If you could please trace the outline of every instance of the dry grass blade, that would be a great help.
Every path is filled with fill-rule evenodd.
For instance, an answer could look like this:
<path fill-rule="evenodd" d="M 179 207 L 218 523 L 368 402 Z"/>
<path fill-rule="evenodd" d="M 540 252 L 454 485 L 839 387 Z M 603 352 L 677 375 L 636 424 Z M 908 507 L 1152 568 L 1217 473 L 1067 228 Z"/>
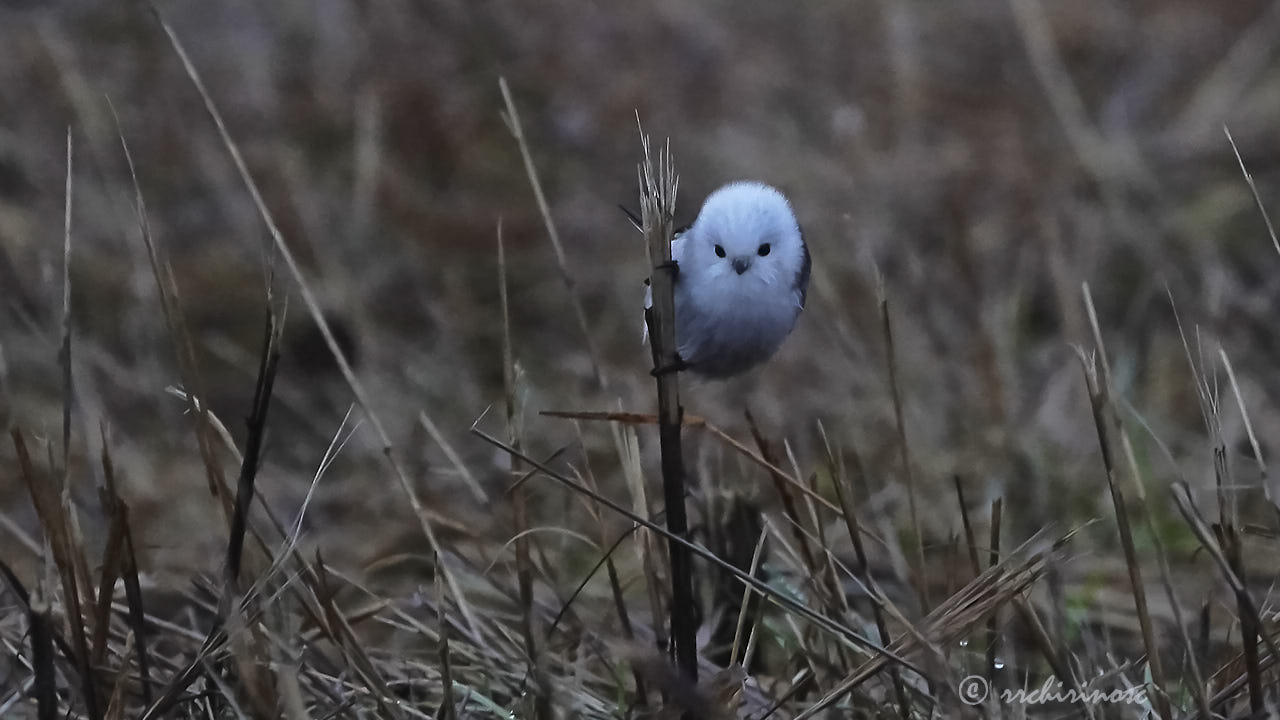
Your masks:
<path fill-rule="evenodd" d="M 228 590 L 236 588 L 239 582 L 245 533 L 248 523 L 248 517 L 255 490 L 255 482 L 261 458 L 262 447 L 266 432 L 266 422 L 280 356 L 279 342 L 281 329 L 273 309 L 268 308 L 264 322 L 263 343 L 253 399 L 247 421 L 248 431 L 236 490 L 235 503 L 227 549 L 226 561 Z"/>
<path fill-rule="evenodd" d="M 127 509 L 111 487 L 100 488 L 101 501 L 108 520 L 107 538 L 104 546 L 94 618 L 94 628 L 92 648 L 92 662 L 95 667 L 102 665 L 106 655 L 111 606 L 117 580 L 125 563 L 125 536 L 127 529 Z M 103 466 L 110 466 L 108 451 L 103 444 Z"/>
<path fill-rule="evenodd" d="M 152 10 L 183 66 L 185 72 L 200 96 L 242 181 L 250 195 L 277 249 L 298 286 L 305 305 L 321 334 L 342 375 L 374 430 L 385 458 L 401 490 L 406 496 L 433 553 L 439 554 L 441 562 L 438 568 L 472 633 L 479 634 L 482 627 L 466 599 L 441 549 L 431 522 L 401 463 L 395 457 L 394 446 L 386 429 L 373 407 L 364 388 L 355 375 L 292 251 L 275 222 L 251 173 L 209 93 L 175 32 L 153 6 Z"/>
<path fill-rule="evenodd" d="M 143 703 L 149 706 L 152 702 L 152 688 L 150 674 L 151 662 L 147 640 L 146 618 L 140 582 L 138 576 L 138 568 L 131 531 L 128 525 L 126 508 L 126 515 L 124 545 L 124 559 L 123 574 L 128 612 L 128 620 L 136 645 L 135 651 L 138 661 Z"/>
<path fill-rule="evenodd" d="M 608 384 L 599 355 L 591 335 L 582 303 L 577 292 L 575 280 L 569 270 L 566 256 L 544 192 L 540 182 L 516 107 L 505 78 L 499 78 L 499 86 L 505 106 L 504 121 L 517 143 L 534 196 L 555 254 L 559 272 L 575 316 L 578 327 L 587 348 L 595 379 L 602 390 L 608 391 Z"/>
<path fill-rule="evenodd" d="M 521 613 L 521 628 L 530 671 L 534 673 L 538 650 L 535 632 L 533 584 L 533 567 L 530 555 L 530 539 L 526 532 L 529 527 L 527 494 L 522 484 L 532 475 L 525 474 L 506 491 L 512 502 L 516 537 L 515 546 L 518 589 Z M 502 324 L 502 368 L 505 415 L 508 439 L 513 447 L 522 447 L 522 424 L 517 405 L 517 376 L 512 343 L 505 246 L 500 219 L 496 239 L 499 299 Z M 538 683 L 535 712 L 537 720 L 551 720 L 550 698 L 543 692 L 542 683 Z M 509 457 L 511 471 L 514 476 L 522 472 L 517 458 Z"/>
<path fill-rule="evenodd" d="M 827 509 L 839 514 L 841 508 L 808 486 L 793 475 L 762 456 L 718 427 L 699 416 L 681 413 L 683 427 L 703 428 L 733 450 L 768 472 L 771 477 L 781 480 Z M 659 424 L 658 415 L 619 411 L 542 411 L 538 414 L 545 416 L 579 420 L 612 422 L 627 425 L 648 425 Z M 864 529 L 864 533 L 883 544 L 883 540 Z"/>
<path fill-rule="evenodd" d="M 997 654 L 1000 637 L 997 631 L 999 611 L 998 608 L 992 615 L 988 622 L 987 633 L 986 665 L 990 687 L 999 688 L 997 673 Z M 1003 507 L 1003 498 L 998 498 L 992 501 L 988 566 L 994 567 L 999 561 Z"/>
<path fill-rule="evenodd" d="M 787 489 L 786 476 L 777 472 L 770 471 L 769 476 L 782 503 L 784 512 L 792 523 L 793 537 L 797 543 L 801 557 L 811 577 L 816 579 L 819 574 L 814 557 L 804 530 L 804 522 L 797 510 L 794 499 Z M 762 459 L 771 466 L 777 467 L 778 463 L 772 452 L 767 440 L 763 435 L 750 411 L 746 410 L 744 414 L 748 427 Z"/>
<path fill-rule="evenodd" d="M 120 657 L 124 666 L 117 672 L 104 716 L 106 720 L 124 720 L 126 708 L 126 692 L 129 676 L 126 670 L 129 657 L 133 654 L 134 646 L 134 638 L 132 634 L 127 634 L 123 648 L 120 652 Z"/>
<path fill-rule="evenodd" d="M 0 557 L 0 575 L 18 601 L 19 605 L 30 614 L 33 601 L 32 596 L 18 578 L 15 571 Z M 75 652 L 55 627 L 50 626 L 49 629 L 52 639 L 58 650 L 68 662 L 75 664 Z"/>
<path fill-rule="evenodd" d="M 440 448 L 465 484 L 475 500 L 479 503 L 486 505 L 491 501 L 477 480 L 468 468 L 463 460 L 425 410 L 419 410 L 418 421 L 431 438 Z"/>
<path fill-rule="evenodd" d="M 1223 129 L 1233 153 L 1239 165 L 1242 174 L 1249 188 L 1256 205 L 1264 221 L 1266 229 L 1276 251 L 1280 255 L 1280 239 L 1277 238 L 1277 234 L 1270 217 L 1263 203 L 1251 173 L 1247 170 L 1241 155 L 1228 127 L 1224 124 Z"/>
<path fill-rule="evenodd" d="M 74 649 L 73 657 L 86 710 L 91 720 L 101 717 L 92 669 L 90 650 L 85 630 L 80 591 L 75 564 L 71 522 L 67 506 L 55 497 L 51 484 L 38 478 L 21 431 L 15 427 L 11 433 L 21 472 L 52 551 L 53 559 L 60 577 L 63 594 L 63 600 Z"/>
<path fill-rule="evenodd" d="M 339 645 L 351 670 L 357 674 L 369 689 L 380 711 L 384 716 L 398 719 L 404 717 L 398 702 L 388 704 L 396 696 L 390 690 L 381 674 L 354 632 L 348 619 L 337 606 L 334 600 L 335 594 L 328 584 L 329 571 L 318 555 L 313 565 L 316 579 L 317 598 L 320 604 L 326 624 L 330 631 L 330 639 Z M 443 574 L 437 571 L 437 579 Z M 442 567 L 437 558 L 437 567 Z"/>
<path fill-rule="evenodd" d="M 832 450 L 824 428 L 820 428 L 828 467 L 833 475 L 832 482 L 841 506 L 848 533 L 854 548 L 858 578 L 867 589 L 871 599 L 871 608 L 880 643 L 886 647 L 892 646 L 893 639 L 888 629 L 878 597 L 872 596 L 873 581 L 870 575 L 870 568 L 853 502 L 854 479 L 847 476 Z M 903 720 L 910 718 L 910 703 L 898 669 L 894 667 L 889 670 L 898 706 L 899 717 Z M 854 461 L 853 472 L 860 478 L 863 474 L 860 457 L 856 450 L 851 455 Z"/>
<path fill-rule="evenodd" d="M 1160 536 L 1150 524 L 1145 488 L 1133 446 L 1112 396 L 1113 380 L 1099 322 L 1088 283 L 1083 283 L 1082 294 L 1097 351 L 1096 364 L 1085 364 L 1085 376 L 1110 491 L 1117 518 L 1117 524 L 1129 572 L 1133 594 L 1156 695 L 1155 703 L 1161 717 L 1166 720 L 1172 717 L 1162 660 L 1151 623 L 1141 571 L 1136 555 L 1122 492 L 1118 486 L 1108 419 L 1114 424 L 1139 502 L 1140 518 L 1151 532 L 1158 556 L 1163 557 L 1164 551 Z M 1078 350 L 1082 364 L 1086 360 L 1083 352 Z M 1171 602 L 1177 603 L 1176 598 L 1170 595 Z M 1098 365 L 1101 369 L 1101 381 L 1098 375 Z"/>
<path fill-rule="evenodd" d="M 1219 356 L 1222 362 L 1239 409 L 1242 421 L 1256 462 L 1258 466 L 1265 497 L 1274 504 L 1280 503 L 1280 498 L 1273 493 L 1270 485 L 1266 463 L 1239 385 L 1232 365 L 1225 349 L 1219 347 Z"/>
<path fill-rule="evenodd" d="M 438 616 L 439 636 L 439 655 L 441 666 L 443 696 L 440 711 L 436 713 L 436 717 L 443 720 L 457 720 L 457 710 L 454 698 L 453 688 L 454 684 L 449 644 L 448 627 L 445 598 L 438 573 L 434 585 Z"/>
<path fill-rule="evenodd" d="M 1108 389 L 1099 382 L 1099 374 L 1094 358 L 1077 347 L 1077 351 L 1083 369 L 1095 424 L 1107 483 L 1116 517 L 1117 528 L 1128 571 L 1131 590 L 1156 694 L 1156 705 L 1162 719 L 1168 720 L 1172 717 L 1168 699 L 1159 646 L 1156 641 L 1147 602 L 1142 573 L 1133 538 L 1123 492 L 1118 483 L 1113 451 L 1113 445 L 1107 423 Z"/>
<path fill-rule="evenodd" d="M 68 127 L 66 135 L 66 166 L 64 220 L 62 321 L 61 325 L 62 341 L 59 360 L 62 367 L 63 397 L 62 433 L 63 487 L 67 487 L 69 471 L 71 424 L 71 412 L 73 399 L 72 372 L 71 284 L 70 267 L 72 249 L 73 165 L 73 147 L 71 131 Z"/>
<path fill-rule="evenodd" d="M 748 616 L 749 601 L 751 597 L 751 588 L 744 585 L 739 612 L 730 653 L 730 667 L 738 663 L 739 656 L 738 651 L 745 622 Z M 766 527 L 762 529 L 754 550 L 748 572 L 753 578 L 758 575 L 759 567 L 768 531 Z M 745 660 L 741 665 L 746 666 Z"/>
<path fill-rule="evenodd" d="M 966 542 L 968 557 L 972 571 L 975 577 L 982 572 L 978 554 L 978 548 L 963 491 L 962 481 L 960 475 L 953 475 L 953 484 L 957 497 L 962 523 L 962 527 Z"/>
<path fill-rule="evenodd" d="M 1232 554 L 1238 554 L 1238 537 L 1222 536 L 1226 541 L 1237 543 L 1236 549 L 1223 548 L 1218 536 L 1209 527 L 1192 500 L 1189 487 L 1181 480 L 1173 486 L 1173 495 L 1180 512 L 1199 541 L 1217 566 L 1236 598 L 1241 617 L 1241 630 L 1244 637 L 1244 653 L 1248 669 L 1248 680 L 1251 692 L 1251 702 L 1256 703 L 1262 699 L 1260 674 L 1262 670 L 1257 654 L 1257 641 L 1259 636 L 1269 652 L 1273 662 L 1280 657 L 1280 652 L 1271 635 L 1267 633 L 1258 608 L 1239 573 L 1240 563 L 1238 557 L 1233 558 Z"/>
<path fill-rule="evenodd" d="M 660 421 L 658 415 L 654 414 L 617 411 L 567 411 L 543 410 L 538 413 L 542 416 L 577 420 L 614 422 L 626 425 L 657 425 Z M 699 416 L 685 413 L 682 417 L 683 427 L 703 427 L 707 425 L 706 420 Z"/>
<path fill-rule="evenodd" d="M 49 616 L 49 603 L 44 600 L 42 592 L 38 589 L 29 604 L 29 634 L 32 651 L 32 662 L 35 679 L 34 692 L 37 704 L 37 717 L 41 720 L 55 720 L 58 716 L 58 699 L 53 657 L 51 620 Z"/>
<path fill-rule="evenodd" d="M 925 541 L 919 515 L 916 485 L 911 463 L 902 404 L 902 395 L 898 375 L 898 365 L 895 352 L 888 299 L 882 286 L 879 307 L 883 334 L 886 344 L 886 361 L 888 368 L 889 384 L 892 395 L 900 457 L 907 490 L 911 526 L 914 537 L 915 550 L 913 574 L 915 587 L 923 614 L 929 614 L 931 607 L 928 594 L 928 584 L 924 576 L 925 569 L 924 548 Z"/>
<path fill-rule="evenodd" d="M 112 106 L 112 113 L 121 147 L 129 172 L 134 192 L 135 211 L 138 228 L 145 245 L 153 277 L 156 282 L 163 316 L 175 349 L 181 376 L 187 388 L 194 388 L 196 395 L 203 397 L 205 393 L 191 336 L 180 306 L 177 287 L 170 264 L 162 258 L 157 244 L 152 234 L 144 197 L 138 179 L 133 157 L 118 119 Z M 196 436 L 210 493 L 216 499 L 229 527 L 231 520 L 231 500 L 224 491 L 222 467 L 210 437 L 211 427 L 208 410 L 203 404 L 197 404 L 189 393 L 186 397 L 190 414 L 196 418 Z"/>

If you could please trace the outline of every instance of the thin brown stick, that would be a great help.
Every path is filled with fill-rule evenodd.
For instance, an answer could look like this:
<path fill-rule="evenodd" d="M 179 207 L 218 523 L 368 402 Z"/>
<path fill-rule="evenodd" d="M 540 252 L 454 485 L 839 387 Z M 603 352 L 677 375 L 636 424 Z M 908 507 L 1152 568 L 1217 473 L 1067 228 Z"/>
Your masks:
<path fill-rule="evenodd" d="M 1238 163 L 1243 176 L 1259 211 L 1262 216 L 1266 229 L 1276 251 L 1280 254 L 1280 239 L 1277 238 L 1277 234 L 1270 217 L 1263 203 L 1251 173 L 1247 170 L 1241 155 L 1228 127 L 1224 124 L 1223 129 L 1229 144 Z"/>
<path fill-rule="evenodd" d="M 1263 631 L 1264 625 L 1256 605 L 1248 591 L 1247 586 L 1238 571 L 1241 563 L 1233 562 L 1232 554 L 1239 551 L 1229 547 L 1225 548 L 1209 527 L 1192 500 L 1189 488 L 1184 482 L 1179 481 L 1173 485 L 1173 495 L 1180 512 L 1195 535 L 1219 569 L 1237 599 L 1237 606 L 1241 616 L 1241 629 L 1244 636 L 1244 653 L 1248 669 L 1247 676 L 1252 698 L 1261 698 L 1261 687 L 1260 674 L 1263 668 L 1256 654 L 1258 637 L 1263 641 L 1272 659 L 1280 658 L 1280 652 L 1271 635 Z M 1253 657 L 1251 660 L 1249 645 L 1253 646 Z"/>
<path fill-rule="evenodd" d="M 803 519 L 797 510 L 795 501 L 787 487 L 784 475 L 770 470 L 769 475 L 782 503 L 784 513 L 791 520 L 793 536 L 797 543 L 802 561 L 811 578 L 816 580 L 819 574 L 811 548 L 805 535 Z M 766 438 L 762 434 L 754 417 L 748 408 L 744 413 L 748 427 L 760 455 L 769 465 L 777 467 L 779 465 Z"/>
<path fill-rule="evenodd" d="M 893 645 L 893 639 L 888 629 L 879 601 L 873 595 L 868 558 L 862 540 L 862 535 L 853 504 L 854 480 L 849 477 L 847 489 L 841 462 L 837 462 L 824 430 L 820 426 L 820 433 L 823 439 L 828 467 L 832 474 L 832 483 L 841 506 L 848 533 L 855 551 L 856 571 L 860 580 L 871 596 L 870 603 L 880 643 L 886 647 Z M 900 673 L 896 667 L 891 667 L 889 671 L 897 702 L 900 720 L 910 719 L 910 703 Z M 860 477 L 863 473 L 860 457 L 857 452 L 852 450 L 853 472 Z"/>
<path fill-rule="evenodd" d="M 1156 693 L 1155 703 L 1162 720 L 1168 720 L 1172 717 L 1168 699 L 1159 646 L 1156 642 L 1148 606 L 1141 568 L 1134 543 L 1123 491 L 1119 486 L 1113 452 L 1113 444 L 1107 424 L 1107 390 L 1100 383 L 1096 359 L 1077 348 L 1084 373 L 1096 428 L 1107 483 L 1116 516 L 1117 527 L 1128 571 L 1131 589 Z"/>
<path fill-rule="evenodd" d="M 672 536 L 687 540 L 688 528 L 684 502 L 685 478 L 681 431 L 683 409 L 680 404 L 678 374 L 670 370 L 678 366 L 674 288 L 676 277 L 671 251 L 678 180 L 668 145 L 660 148 L 655 166 L 650 150 L 649 138 L 641 132 L 643 160 L 639 169 L 641 185 L 640 195 L 642 224 L 652 267 L 651 277 L 652 307 L 645 315 L 649 323 L 657 387 L 661 459 L 667 527 Z M 681 543 L 669 542 L 672 593 L 670 609 L 672 643 L 677 665 L 688 681 L 697 683 L 696 624 L 690 555 Z"/>
<path fill-rule="evenodd" d="M 595 378 L 601 389 L 607 391 L 609 386 L 601 361 L 590 332 L 583 305 L 576 289 L 576 283 L 568 268 L 567 258 L 531 155 L 517 109 L 505 78 L 499 77 L 499 86 L 505 106 L 503 117 L 509 131 L 517 143 L 534 196 L 555 254 L 558 269 L 574 312 L 575 318 L 587 349 Z"/>
<path fill-rule="evenodd" d="M 986 663 L 989 685 L 993 689 L 999 690 L 996 657 L 999 645 L 999 635 L 997 631 L 1000 611 L 998 607 L 993 613 L 987 624 L 987 638 Z M 991 504 L 991 513 L 988 566 L 994 568 L 999 562 L 1003 503 L 1001 498 L 996 498 Z"/>
<path fill-rule="evenodd" d="M 146 619 L 137 567 L 137 563 L 129 520 L 129 508 L 118 495 L 113 462 L 110 457 L 106 429 L 104 424 L 100 429 L 102 441 L 102 460 L 104 483 L 103 493 L 112 499 L 113 512 L 120 513 L 123 533 L 123 542 L 120 572 L 124 582 L 129 624 L 138 663 L 139 677 L 144 704 L 151 705 L 152 699 L 149 647 L 147 643 Z"/>
<path fill-rule="evenodd" d="M 53 658 L 51 621 L 49 615 L 49 605 L 42 592 L 38 587 L 30 600 L 28 613 L 30 642 L 32 650 L 32 661 L 35 678 L 34 693 L 37 703 L 37 716 L 39 720 L 55 720 L 58 716 L 58 697 Z"/>
<path fill-rule="evenodd" d="M 163 317 L 173 343 L 181 377 L 188 391 L 186 396 L 188 411 L 196 419 L 195 432 L 210 494 L 216 499 L 229 528 L 231 520 L 231 500 L 225 491 L 221 462 L 213 447 L 208 409 L 205 403 L 195 404 L 194 397 L 206 397 L 191 335 L 188 330 L 179 299 L 178 290 L 171 266 L 162 256 L 158 245 L 152 233 L 146 206 L 132 154 L 113 106 L 109 104 L 134 191 L 134 209 L 138 229 L 144 243 L 153 277 L 156 282 Z"/>
<path fill-rule="evenodd" d="M 266 424 L 280 353 L 279 345 L 280 329 L 273 309 L 268 308 L 265 315 L 263 334 L 263 342 L 255 390 L 247 420 L 248 429 L 246 443 L 237 484 L 234 510 L 227 548 L 226 563 L 226 579 L 229 590 L 235 592 L 239 582 L 245 533 L 248 525 L 248 516 L 255 490 L 255 482 L 261 457 L 261 453 L 266 431 Z"/>
<path fill-rule="evenodd" d="M 457 710 L 454 698 L 453 688 L 454 682 L 453 678 L 445 600 L 439 574 L 437 574 L 434 583 L 438 617 L 439 635 L 439 657 L 441 665 L 441 681 L 444 696 L 442 700 L 441 708 L 442 712 L 436 715 L 446 720 L 457 720 Z"/>
<path fill-rule="evenodd" d="M 909 509 L 915 546 L 915 552 L 913 574 L 922 614 L 928 614 L 930 610 L 928 583 L 925 576 L 924 540 L 917 502 L 917 492 L 911 462 L 904 417 L 889 307 L 887 295 L 882 286 L 879 304 L 883 333 L 886 343 L 886 359 L 894 409 L 900 456 L 907 490 Z"/>
<path fill-rule="evenodd" d="M 518 590 L 521 614 L 521 631 L 528 660 L 530 673 L 536 672 L 538 648 L 534 627 L 533 568 L 530 553 L 529 523 L 527 493 L 523 483 L 514 484 L 508 493 L 511 499 L 516 536 L 515 547 Z M 505 246 L 501 218 L 497 224 L 496 243 L 499 297 L 502 323 L 502 351 L 501 355 L 504 396 L 504 407 L 508 441 L 515 447 L 522 447 L 521 421 L 518 415 L 515 362 L 511 334 Z M 535 684 L 535 717 L 539 720 L 551 720 L 550 698 L 543 688 L 543 683 L 539 682 Z M 517 458 L 509 457 L 512 476 L 517 476 L 523 471 Z"/>
<path fill-rule="evenodd" d="M 20 473 L 26 485 L 47 538 L 60 579 L 66 619 L 70 627 L 74 661 L 87 713 L 92 720 L 101 718 L 92 668 L 90 651 L 84 623 L 83 605 L 76 570 L 71 538 L 70 519 L 63 504 L 55 497 L 49 484 L 38 479 L 21 430 L 16 427 L 10 432 L 19 462 Z"/>

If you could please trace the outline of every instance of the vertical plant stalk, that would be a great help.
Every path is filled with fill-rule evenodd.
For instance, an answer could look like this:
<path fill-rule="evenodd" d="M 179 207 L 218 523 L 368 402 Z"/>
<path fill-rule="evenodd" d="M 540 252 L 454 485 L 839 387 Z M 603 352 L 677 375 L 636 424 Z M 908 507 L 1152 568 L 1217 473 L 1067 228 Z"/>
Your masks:
<path fill-rule="evenodd" d="M 987 626 L 986 666 L 990 688 L 999 691 L 997 656 L 1000 637 L 998 631 L 999 607 L 992 614 Z M 997 498 L 992 502 L 991 509 L 989 550 L 988 567 L 995 567 L 999 562 L 1003 503 L 1001 498 Z"/>
<path fill-rule="evenodd" d="M 250 413 L 247 420 L 248 430 L 246 445 L 238 481 L 226 559 L 226 578 L 229 590 L 238 586 L 242 559 L 245 533 L 248 525 L 248 516 L 255 489 L 256 476 L 259 466 L 273 386 L 280 355 L 279 345 L 280 327 L 273 309 L 268 308 L 265 319 L 262 354 Z"/>
<path fill-rule="evenodd" d="M 649 325 L 655 370 L 675 367 L 677 363 L 674 287 L 676 269 L 672 262 L 671 247 L 675 201 L 678 185 L 668 144 L 659 151 L 656 168 L 651 155 L 648 137 L 640 131 L 644 157 L 640 170 L 642 224 L 651 263 L 652 308 L 645 314 Z M 680 404 L 678 378 L 676 372 L 657 372 L 660 447 L 667 525 L 671 535 L 687 540 L 687 515 L 684 501 L 685 483 L 681 431 L 683 410 Z M 697 682 L 696 626 L 693 603 L 691 557 L 685 546 L 669 538 L 672 593 L 670 610 L 671 636 L 678 667 L 689 681 Z"/>
<path fill-rule="evenodd" d="M 856 562 L 855 569 L 857 577 L 866 589 L 880 643 L 885 647 L 892 647 L 893 638 L 888 629 L 877 591 L 873 590 L 874 584 L 870 575 L 869 564 L 863 543 L 859 524 L 853 502 L 855 481 L 865 481 L 865 473 L 857 450 L 850 451 L 853 462 L 853 475 L 847 479 L 842 464 L 838 463 L 823 430 L 822 434 L 828 467 L 832 475 L 832 484 L 839 500 L 849 536 L 854 548 Z M 896 666 L 890 666 L 889 671 L 901 720 L 909 720 L 911 706 L 899 670 Z"/>
<path fill-rule="evenodd" d="M 552 717 L 549 697 L 542 682 L 538 678 L 536 665 L 538 654 L 538 647 L 535 634 L 533 602 L 533 567 L 530 554 L 530 539 L 527 531 L 529 526 L 527 492 L 523 482 L 511 489 L 516 539 L 515 547 L 518 589 L 521 611 L 521 630 L 529 664 L 529 672 L 535 676 L 535 717 L 539 720 L 548 720 Z M 501 219 L 497 227 L 497 243 L 498 283 L 502 322 L 502 360 L 505 415 L 509 443 L 518 448 L 522 446 L 522 433 L 518 409 L 514 353 L 511 339 L 506 257 Z M 513 477 L 517 477 L 524 471 L 518 459 L 510 456 L 510 469 Z"/>
<path fill-rule="evenodd" d="M 504 77 L 499 77 L 499 88 L 506 106 L 502 117 L 518 146 L 535 199 L 555 254 L 558 268 L 572 307 L 575 319 L 585 343 L 596 381 L 602 390 L 607 391 L 609 387 L 607 377 L 604 372 L 599 353 L 592 339 L 583 304 L 578 294 L 575 279 L 569 271 L 567 258 L 538 175 L 511 92 Z"/>
<path fill-rule="evenodd" d="M 1149 668 L 1155 691 L 1155 705 L 1161 718 L 1169 720 L 1172 716 L 1168 699 L 1163 668 L 1148 607 L 1142 574 L 1134 542 L 1123 492 L 1119 486 L 1114 459 L 1113 444 L 1107 424 L 1106 408 L 1109 401 L 1109 387 L 1100 383 L 1096 357 L 1077 348 L 1084 372 L 1108 487 L 1116 515 L 1117 528 L 1125 558 L 1140 628 L 1147 654 Z"/>
<path fill-rule="evenodd" d="M 59 716 L 57 691 L 52 644 L 53 633 L 49 616 L 49 606 L 41 589 L 37 585 L 37 590 L 31 597 L 28 615 L 29 621 L 29 635 L 32 651 L 32 661 L 35 678 L 33 694 L 37 703 L 37 719 L 42 720 L 55 720 Z"/>
<path fill-rule="evenodd" d="M 922 614 L 926 615 L 931 611 L 926 574 L 924 552 L 924 540 L 918 507 L 915 481 L 911 466 L 898 373 L 887 294 L 882 286 L 880 292 L 880 310 L 883 332 L 886 343 L 887 362 L 901 459 L 907 491 L 910 516 L 915 545 L 914 570 L 914 580 Z"/>

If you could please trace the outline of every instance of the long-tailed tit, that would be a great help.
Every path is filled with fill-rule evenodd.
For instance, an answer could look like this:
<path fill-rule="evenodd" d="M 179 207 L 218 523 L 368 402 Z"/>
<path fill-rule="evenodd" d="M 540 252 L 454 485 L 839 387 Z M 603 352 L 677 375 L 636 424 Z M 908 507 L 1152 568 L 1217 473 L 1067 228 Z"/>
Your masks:
<path fill-rule="evenodd" d="M 725 185 L 708 196 L 692 226 L 677 232 L 670 248 L 677 271 L 674 289 L 678 366 L 661 370 L 687 369 L 709 378 L 725 378 L 739 374 L 769 359 L 789 335 L 805 303 L 812 259 L 789 201 L 779 190 L 761 183 L 740 181 Z M 651 307 L 651 293 L 646 292 L 645 309 Z M 637 227 L 640 220 L 628 212 Z"/>

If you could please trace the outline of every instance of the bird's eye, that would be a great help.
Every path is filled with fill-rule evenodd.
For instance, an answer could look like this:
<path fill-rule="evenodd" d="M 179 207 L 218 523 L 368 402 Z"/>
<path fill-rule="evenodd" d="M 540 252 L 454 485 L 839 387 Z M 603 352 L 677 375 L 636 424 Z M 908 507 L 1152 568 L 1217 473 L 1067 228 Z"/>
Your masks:
<path fill-rule="evenodd" d="M 714 247 L 716 255 L 721 258 L 723 258 L 726 256 L 726 252 L 722 245 L 716 244 Z"/>
<path fill-rule="evenodd" d="M 771 252 L 771 248 L 769 243 L 764 243 L 759 246 L 758 251 L 758 255 L 762 256 L 766 256 Z"/>

